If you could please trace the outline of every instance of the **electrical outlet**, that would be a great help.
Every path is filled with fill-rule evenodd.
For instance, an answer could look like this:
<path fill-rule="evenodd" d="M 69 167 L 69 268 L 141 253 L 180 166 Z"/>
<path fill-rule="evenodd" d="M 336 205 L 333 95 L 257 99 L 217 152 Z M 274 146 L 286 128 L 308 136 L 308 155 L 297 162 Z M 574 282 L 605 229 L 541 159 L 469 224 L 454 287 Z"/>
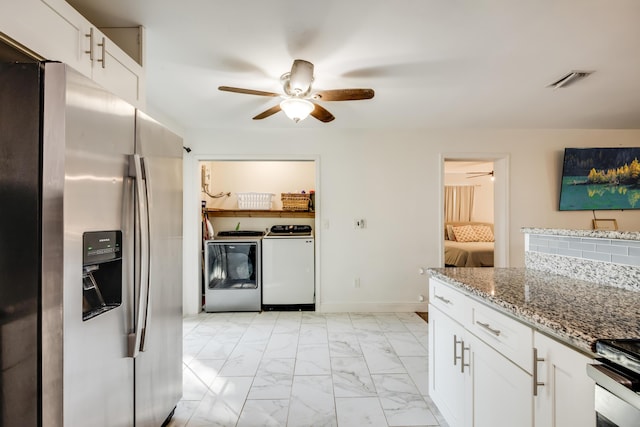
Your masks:
<path fill-rule="evenodd" d="M 354 228 L 358 229 L 356 228 L 362 229 L 366 228 L 366 223 L 365 219 L 354 219 Z"/>
<path fill-rule="evenodd" d="M 360 284 L 360 279 L 361 278 L 358 277 L 354 278 L 354 288 L 360 288 L 361 282 Z"/>

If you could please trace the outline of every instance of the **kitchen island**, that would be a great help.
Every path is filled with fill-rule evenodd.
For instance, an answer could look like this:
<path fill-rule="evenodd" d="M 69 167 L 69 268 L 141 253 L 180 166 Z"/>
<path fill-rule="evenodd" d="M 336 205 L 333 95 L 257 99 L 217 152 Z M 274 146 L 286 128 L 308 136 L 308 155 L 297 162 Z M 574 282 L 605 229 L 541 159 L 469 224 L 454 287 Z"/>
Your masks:
<path fill-rule="evenodd" d="M 589 353 L 596 339 L 609 338 L 640 338 L 640 292 L 595 283 L 537 270 L 522 268 L 443 268 L 429 270 L 432 276 L 464 292 L 497 310 L 515 318 L 531 327 L 566 343 L 577 350 Z"/>
<path fill-rule="evenodd" d="M 640 234 L 583 230 L 558 230 L 525 228 L 525 268 L 429 268 L 429 393 L 450 426 L 492 426 L 568 427 L 595 425 L 594 380 L 587 375 L 587 366 L 595 363 L 594 342 L 599 339 L 640 338 Z"/>

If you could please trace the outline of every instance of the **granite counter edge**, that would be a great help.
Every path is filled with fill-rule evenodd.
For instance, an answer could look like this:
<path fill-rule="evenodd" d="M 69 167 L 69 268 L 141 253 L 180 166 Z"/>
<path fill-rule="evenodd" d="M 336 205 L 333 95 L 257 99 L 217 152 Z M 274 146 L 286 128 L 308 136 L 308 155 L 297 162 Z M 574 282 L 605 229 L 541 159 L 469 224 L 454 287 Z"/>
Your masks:
<path fill-rule="evenodd" d="M 577 330 L 567 330 L 566 326 L 545 318 L 534 312 L 527 310 L 494 297 L 489 294 L 469 285 L 451 278 L 446 275 L 432 269 L 427 269 L 428 273 L 433 277 L 453 286 L 466 294 L 470 297 L 526 325 L 539 332 L 565 344 L 573 349 L 590 357 L 596 356 L 592 350 L 592 345 L 597 338 L 585 334 L 581 331 Z"/>

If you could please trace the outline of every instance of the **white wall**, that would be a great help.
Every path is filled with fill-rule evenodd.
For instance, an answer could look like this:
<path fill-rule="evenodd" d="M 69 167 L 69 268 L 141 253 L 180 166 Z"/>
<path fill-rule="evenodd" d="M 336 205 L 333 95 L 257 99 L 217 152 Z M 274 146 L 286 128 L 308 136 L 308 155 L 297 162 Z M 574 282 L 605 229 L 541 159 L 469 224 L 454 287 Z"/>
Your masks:
<path fill-rule="evenodd" d="M 202 193 L 202 198 L 207 201 L 207 207 L 211 208 L 238 209 L 237 198 L 237 192 L 251 192 L 270 193 L 274 194 L 272 209 L 282 209 L 281 194 L 289 192 L 294 193 L 304 191 L 308 192 L 315 189 L 315 163 L 311 161 L 206 161 L 201 163 L 209 167 L 211 179 L 209 192 L 212 194 L 232 192 L 231 197 L 211 198 Z"/>
<path fill-rule="evenodd" d="M 318 308 L 323 311 L 352 310 L 426 310 L 426 303 L 418 303 L 418 295 L 427 295 L 427 278 L 418 274 L 419 267 L 442 265 L 441 235 L 442 159 L 456 153 L 490 153 L 492 158 L 501 152 L 509 156 L 509 257 L 511 267 L 524 266 L 524 240 L 520 227 L 591 228 L 592 212 L 561 212 L 557 209 L 563 147 L 634 146 L 640 145 L 640 131 L 556 130 L 386 130 L 306 129 L 298 125 L 295 129 L 260 131 L 192 131 L 186 134 L 186 144 L 194 150 L 185 157 L 185 221 L 192 219 L 193 225 L 185 223 L 185 314 L 197 309 L 199 204 L 200 195 L 195 191 L 199 177 L 197 160 L 213 156 L 260 158 L 317 158 L 320 178 L 317 202 L 321 234 Z M 640 230 L 640 215 L 632 211 L 597 212 L 601 218 L 616 218 L 621 229 Z M 354 230 L 353 218 L 367 219 L 367 229 Z M 354 276 L 361 278 L 361 288 L 353 287 Z"/>

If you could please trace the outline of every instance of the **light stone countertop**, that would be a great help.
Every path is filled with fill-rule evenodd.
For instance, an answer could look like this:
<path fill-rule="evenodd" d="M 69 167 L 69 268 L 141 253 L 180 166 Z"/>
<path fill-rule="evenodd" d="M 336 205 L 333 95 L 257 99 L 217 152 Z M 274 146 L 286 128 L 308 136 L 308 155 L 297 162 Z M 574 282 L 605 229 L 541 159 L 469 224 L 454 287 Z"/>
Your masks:
<path fill-rule="evenodd" d="M 498 310 L 507 314 L 540 331 L 556 338 L 583 352 L 592 353 L 592 346 L 597 339 L 612 338 L 640 338 L 640 292 L 611 287 L 531 269 L 519 268 L 433 268 L 429 270 L 431 276 L 451 285 Z"/>

